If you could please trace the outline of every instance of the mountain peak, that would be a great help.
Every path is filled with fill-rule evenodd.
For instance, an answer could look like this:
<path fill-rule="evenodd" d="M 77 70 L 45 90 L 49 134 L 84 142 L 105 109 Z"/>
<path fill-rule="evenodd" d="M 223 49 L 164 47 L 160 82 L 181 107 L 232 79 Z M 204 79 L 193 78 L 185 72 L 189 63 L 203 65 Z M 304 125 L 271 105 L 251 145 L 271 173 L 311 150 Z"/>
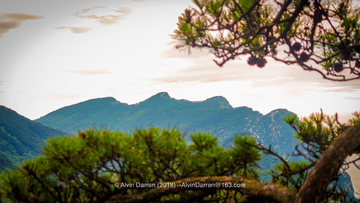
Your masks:
<path fill-rule="evenodd" d="M 231 106 L 226 98 L 222 96 L 215 96 L 205 100 L 204 103 L 208 104 L 212 106 L 215 106 L 219 108 L 232 108 L 232 106 Z"/>
<path fill-rule="evenodd" d="M 158 93 L 145 100 L 144 102 L 147 101 L 161 101 L 165 99 L 168 100 L 168 99 L 172 99 L 167 92 L 161 92 L 159 93 Z M 142 103 L 141 101 L 140 103 Z"/>
<path fill-rule="evenodd" d="M 168 93 L 166 92 L 162 92 L 158 93 L 155 95 L 151 97 L 158 97 L 166 99 L 170 99 L 170 97 Z"/>
<path fill-rule="evenodd" d="M 165 103 L 169 101 L 170 100 L 174 100 L 175 102 L 175 99 L 171 98 L 167 92 L 162 92 L 158 93 L 143 101 L 136 104 L 137 105 L 150 105 L 148 104 L 152 105 L 156 104 L 156 105 Z"/>
<path fill-rule="evenodd" d="M 78 104 L 67 106 L 69 107 L 76 106 L 80 106 L 88 108 L 89 107 L 97 109 L 98 108 L 104 106 L 110 106 L 118 104 L 124 104 L 118 101 L 113 97 L 103 97 L 101 98 L 90 99 L 83 102 L 77 103 Z"/>
<path fill-rule="evenodd" d="M 105 101 L 116 102 L 117 100 L 113 97 L 102 97 L 100 98 L 91 99 L 84 101 L 86 102 L 101 101 Z"/>
<path fill-rule="evenodd" d="M 265 115 L 266 116 L 274 116 L 276 114 L 280 114 L 278 115 L 284 116 L 290 114 L 296 114 L 284 108 L 280 108 L 278 109 L 273 110 Z"/>

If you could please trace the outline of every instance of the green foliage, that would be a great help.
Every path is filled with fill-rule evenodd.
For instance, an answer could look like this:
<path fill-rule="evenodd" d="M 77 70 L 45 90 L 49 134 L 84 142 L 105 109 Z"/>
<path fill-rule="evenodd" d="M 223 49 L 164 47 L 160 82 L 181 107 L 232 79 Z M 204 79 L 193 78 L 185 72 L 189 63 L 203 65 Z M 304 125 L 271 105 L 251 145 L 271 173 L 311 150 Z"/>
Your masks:
<path fill-rule="evenodd" d="M 288 123 L 295 131 L 296 137 L 302 141 L 306 146 L 306 148 L 314 150 L 314 154 L 312 156 L 317 159 L 327 148 L 342 132 L 348 128 L 357 124 L 360 120 L 359 112 L 355 111 L 353 114 L 354 117 L 350 119 L 347 124 L 341 124 L 338 120 L 337 113 L 333 116 L 325 115 L 322 111 L 319 113 L 312 113 L 309 117 L 305 117 L 299 120 L 295 117 L 290 116 L 284 118 L 284 121 Z"/>
<path fill-rule="evenodd" d="M 354 117 L 349 120 L 350 126 L 353 126 L 359 123 L 360 121 L 360 111 L 356 111 L 353 113 L 352 114 Z"/>
<path fill-rule="evenodd" d="M 274 167 L 273 176 L 273 181 L 279 184 L 281 184 L 290 188 L 296 191 L 298 191 L 301 187 L 304 181 L 308 174 L 307 168 L 309 164 L 309 161 L 300 161 L 298 162 L 292 161 L 290 162 L 282 162 L 278 164 Z"/>
<path fill-rule="evenodd" d="M 185 137 L 181 131 L 174 129 L 161 129 L 152 127 L 148 129 L 137 129 L 130 133 L 102 130 L 89 129 L 84 132 L 79 131 L 77 136 L 69 137 L 65 136 L 48 139 L 42 150 L 43 156 L 23 163 L 22 167 L 0 174 L 0 193 L 2 200 L 13 202 L 107 202 L 116 197 L 118 200 L 141 201 L 166 202 L 175 201 L 181 202 L 194 201 L 242 202 L 263 201 L 273 201 L 265 198 L 263 194 L 282 194 L 278 198 L 288 195 L 296 194 L 302 187 L 310 172 L 329 145 L 348 127 L 359 122 L 359 113 L 355 112 L 347 124 L 342 124 L 337 120 L 337 116 L 331 117 L 322 113 L 312 114 L 308 117 L 299 119 L 294 115 L 285 116 L 284 120 L 295 130 L 296 136 L 303 142 L 295 147 L 296 153 L 291 156 L 301 156 L 306 160 L 296 161 L 280 155 L 270 147 L 265 147 L 252 137 L 243 133 L 234 137 L 230 149 L 220 146 L 218 139 L 209 133 L 195 133 L 190 136 L 191 144 L 186 143 Z M 322 201 L 350 201 L 354 200 L 348 193 L 339 186 L 339 179 L 350 163 L 344 162 L 343 167 L 333 179 L 322 199 Z M 263 183 L 259 180 L 259 175 L 264 172 L 259 170 L 259 162 L 262 158 L 262 154 L 271 155 L 280 161 L 272 167 L 270 173 L 273 184 Z M 203 184 L 213 180 L 219 180 L 223 181 L 219 188 L 207 189 L 194 188 L 180 189 L 178 184 L 184 181 L 196 180 Z M 247 183 L 246 188 L 228 188 L 228 184 L 242 183 L 246 179 Z M 166 184 L 170 187 L 178 186 L 170 191 L 163 188 L 159 188 L 159 184 Z M 239 178 L 234 183 L 234 176 Z M 274 113 L 268 116 L 273 119 Z"/>
<path fill-rule="evenodd" d="M 279 157 L 281 162 L 275 166 L 272 172 L 272 178 L 274 182 L 284 185 L 294 190 L 299 191 L 310 171 L 315 165 L 318 160 L 333 141 L 338 137 L 348 128 L 360 122 L 359 112 L 355 111 L 352 118 L 345 124 L 341 124 L 338 120 L 337 114 L 331 116 L 324 114 L 321 109 L 321 113 L 312 113 L 310 116 L 299 119 L 295 116 L 291 116 L 291 115 L 284 117 L 284 121 L 288 123 L 295 131 L 296 138 L 302 141 L 302 143 L 296 146 L 296 153 L 291 156 L 303 157 L 306 161 L 295 162 L 286 160 Z M 353 162 L 348 162 L 344 160 L 341 170 L 339 170 L 337 176 L 333 178 L 332 184 L 327 188 L 326 195 L 331 199 L 336 200 L 341 202 L 348 201 L 353 198 L 353 194 L 348 194 L 340 185 L 339 179 L 346 171 Z M 262 148 L 267 153 L 277 155 L 269 150 Z"/>
<path fill-rule="evenodd" d="M 191 146 L 194 150 L 201 152 L 204 150 L 211 148 L 219 143 L 217 141 L 218 138 L 211 136 L 210 133 L 206 134 L 200 133 L 196 133 L 190 137 L 193 143 Z"/>
<path fill-rule="evenodd" d="M 234 151 L 234 158 L 233 162 L 240 165 L 244 166 L 245 170 L 239 171 L 242 173 L 237 173 L 237 175 L 239 175 L 243 177 L 254 177 L 258 178 L 258 174 L 257 171 L 252 170 L 251 168 L 254 168 L 258 166 L 256 162 L 252 162 L 252 160 L 259 160 L 261 159 L 261 155 L 262 154 L 258 153 L 258 149 L 251 147 L 256 144 L 256 140 L 250 136 L 245 135 L 247 136 L 242 137 L 240 136 L 236 136 L 234 140 L 235 146 L 230 149 Z M 253 163 L 250 166 L 249 163 Z M 248 169 L 248 166 L 252 167 Z"/>
<path fill-rule="evenodd" d="M 174 129 L 169 130 L 154 128 L 148 130 L 142 129 L 136 130 L 131 134 L 103 130 L 99 131 L 90 129 L 84 132 L 79 132 L 77 137 L 59 137 L 49 139 L 43 149 L 44 156 L 39 157 L 32 161 L 25 161 L 22 167 L 0 175 L 0 189 L 4 198 L 13 201 L 34 201 L 32 200 L 51 202 L 99 202 L 104 201 L 114 194 L 129 195 L 138 194 L 150 188 L 122 187 L 115 187 L 117 183 L 159 183 L 175 181 L 190 177 L 237 175 L 251 176 L 257 179 L 257 163 L 260 159 L 260 151 L 247 145 L 247 143 L 255 144 L 256 140 L 250 137 L 236 137 L 235 142 L 235 148 L 225 149 L 219 146 L 214 137 L 209 134 L 199 133 L 192 135 L 193 144 L 189 145 L 185 142 L 182 133 Z M 180 193 L 175 197 L 170 196 L 165 198 L 182 198 L 188 193 L 184 191 Z M 207 199 L 207 195 L 202 198 Z"/>

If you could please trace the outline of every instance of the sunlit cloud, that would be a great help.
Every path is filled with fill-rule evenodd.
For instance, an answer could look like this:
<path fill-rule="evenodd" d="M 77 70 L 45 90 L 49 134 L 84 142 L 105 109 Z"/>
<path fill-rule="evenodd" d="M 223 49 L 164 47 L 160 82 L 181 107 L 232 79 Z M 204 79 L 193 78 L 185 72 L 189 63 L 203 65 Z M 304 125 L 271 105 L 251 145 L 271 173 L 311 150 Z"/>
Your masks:
<path fill-rule="evenodd" d="M 360 98 L 348 97 L 342 97 L 346 99 L 351 99 L 360 100 Z"/>
<path fill-rule="evenodd" d="M 72 33 L 79 34 L 88 32 L 92 30 L 94 28 L 84 27 L 68 27 L 62 26 L 60 27 L 53 27 L 56 29 L 70 30 Z"/>
<path fill-rule="evenodd" d="M 39 16 L 21 13 L 6 13 L 0 15 L 0 38 L 1 38 L 3 34 L 7 32 L 11 29 L 14 29 L 20 27 L 21 23 L 26 20 L 34 20 L 43 18 L 44 17 Z"/>
<path fill-rule="evenodd" d="M 266 87 L 272 86 L 275 87 L 279 87 L 285 85 L 295 87 L 300 90 L 302 87 L 307 88 L 302 90 L 307 90 L 325 92 L 337 92 L 341 93 L 345 92 L 349 93 L 360 90 L 360 80 L 356 80 L 344 82 L 334 82 L 323 79 L 321 75 L 315 72 L 304 71 L 300 66 L 294 65 L 287 65 L 281 62 L 276 61 L 270 58 L 266 58 L 268 62 L 264 68 L 259 68 L 255 66 L 251 66 L 247 64 L 247 56 L 243 56 L 239 59 L 227 62 L 222 68 L 218 66 L 212 61 L 217 59 L 214 55 L 210 53 L 208 49 L 191 49 L 191 54 L 184 53 L 174 48 L 174 42 L 168 43 L 170 47 L 160 53 L 160 57 L 166 59 L 175 58 L 187 60 L 191 60 L 193 65 L 170 73 L 165 77 L 156 79 L 159 83 L 164 82 L 172 83 L 179 82 L 193 82 L 193 81 L 206 83 L 226 81 L 251 81 L 251 88 Z"/>
<path fill-rule="evenodd" d="M 103 25 L 112 25 L 117 24 L 120 20 L 124 20 L 130 14 L 132 10 L 130 8 L 124 7 L 116 7 L 118 8 L 111 10 L 113 11 L 117 14 L 111 15 L 96 15 L 94 14 L 90 15 L 86 15 L 86 13 L 92 10 L 97 9 L 106 8 L 103 6 L 96 6 L 98 7 L 94 7 L 85 9 L 81 9 L 74 13 L 73 15 L 78 17 L 86 19 L 86 18 L 89 19 L 96 20 L 94 21 Z"/>
<path fill-rule="evenodd" d="M 183 69 L 169 73 L 170 74 L 165 77 L 159 78 L 155 80 L 161 83 L 187 82 L 195 82 L 208 83 L 226 81 L 236 81 L 241 80 L 242 76 L 239 70 L 229 69 L 222 69 L 212 66 L 209 67 L 191 67 Z"/>
<path fill-rule="evenodd" d="M 326 81 L 321 83 L 321 86 L 326 88 L 330 90 L 327 91 L 336 92 L 344 92 L 351 93 L 356 91 L 360 91 L 360 80 L 352 80 L 354 81 L 340 82 Z"/>
<path fill-rule="evenodd" d="M 107 69 L 100 69 L 96 70 L 66 70 L 66 72 L 77 74 L 84 75 L 93 75 L 106 74 L 110 74 L 111 72 Z"/>

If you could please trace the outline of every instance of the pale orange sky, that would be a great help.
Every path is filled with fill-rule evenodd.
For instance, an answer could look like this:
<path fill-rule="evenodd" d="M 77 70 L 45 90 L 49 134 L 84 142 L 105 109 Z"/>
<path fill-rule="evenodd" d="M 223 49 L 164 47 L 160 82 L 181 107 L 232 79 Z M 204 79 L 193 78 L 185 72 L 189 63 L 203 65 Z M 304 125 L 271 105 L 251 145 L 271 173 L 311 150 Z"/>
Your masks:
<path fill-rule="evenodd" d="M 215 96 L 225 96 L 233 107 L 247 106 L 264 114 L 278 108 L 285 108 L 301 116 L 307 116 L 312 112 L 319 112 L 321 107 L 326 114 L 340 113 L 340 120 L 347 120 L 351 112 L 360 110 L 360 81 L 341 82 L 324 81 L 319 74 L 306 72 L 297 66 L 290 66 L 268 59 L 268 64 L 262 69 L 247 65 L 246 59 L 232 61 L 221 68 L 213 62 L 214 56 L 206 50 L 198 51 L 193 49 L 192 54 L 181 53 L 173 48 L 175 44 L 169 35 L 176 29 L 177 17 L 189 6 L 195 6 L 190 0 L 147 0 L 127 1 L 123 0 L 103 1 L 35 1 L 1 0 L 0 15 L 0 103 L 31 119 L 35 119 L 59 108 L 93 98 L 111 96 L 122 102 L 133 104 L 142 101 L 159 92 L 166 91 L 174 98 L 195 101 L 203 100 Z"/>

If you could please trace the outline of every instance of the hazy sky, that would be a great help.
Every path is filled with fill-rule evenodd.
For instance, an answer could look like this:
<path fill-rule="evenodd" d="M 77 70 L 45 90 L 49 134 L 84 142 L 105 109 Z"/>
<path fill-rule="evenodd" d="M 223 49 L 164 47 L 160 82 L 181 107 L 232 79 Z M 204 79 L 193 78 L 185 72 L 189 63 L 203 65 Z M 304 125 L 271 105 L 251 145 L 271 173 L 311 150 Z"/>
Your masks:
<path fill-rule="evenodd" d="M 338 112 L 341 119 L 347 119 L 351 112 L 360 109 L 360 81 L 344 82 L 334 82 L 323 80 L 320 75 L 314 72 L 309 73 L 296 66 L 288 66 L 269 59 L 266 67 L 261 69 L 247 65 L 246 58 L 233 61 L 220 68 L 213 62 L 214 56 L 206 50 L 194 51 L 189 55 L 174 49 L 175 44 L 169 35 L 173 33 L 179 15 L 189 6 L 195 6 L 190 0 L 120 0 L 108 1 L 104 0 L 70 1 L 36 1 L 0 0 L 0 103 L 31 119 L 35 119 L 59 108 L 94 98 L 111 96 L 122 102 L 132 104 L 142 101 L 159 92 L 166 91 L 174 98 L 197 101 L 220 95 L 226 97 L 233 107 L 247 106 L 264 114 L 278 108 L 285 108 L 301 116 L 306 116 L 323 108 L 324 113 L 331 114 Z"/>

